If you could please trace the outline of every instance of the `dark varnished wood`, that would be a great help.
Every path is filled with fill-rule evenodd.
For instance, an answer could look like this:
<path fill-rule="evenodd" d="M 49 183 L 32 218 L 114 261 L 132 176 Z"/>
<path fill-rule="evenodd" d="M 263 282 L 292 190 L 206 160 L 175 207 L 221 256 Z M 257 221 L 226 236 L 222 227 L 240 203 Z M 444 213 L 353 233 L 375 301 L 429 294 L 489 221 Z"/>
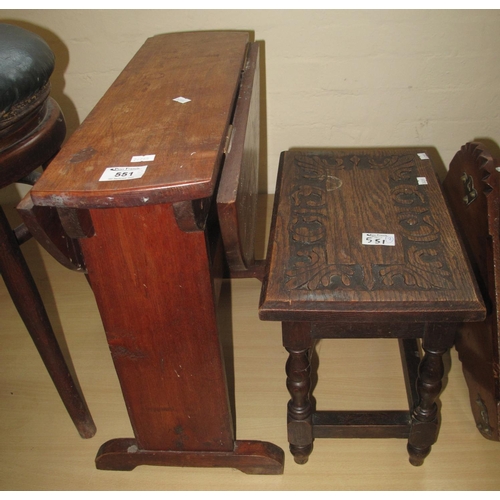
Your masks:
<path fill-rule="evenodd" d="M 411 426 L 411 421 L 407 411 L 396 411 L 360 411 L 356 412 L 348 411 L 319 411 L 314 413 L 312 421 L 313 431 L 314 438 L 408 438 Z"/>
<path fill-rule="evenodd" d="M 288 435 L 291 451 L 297 463 L 306 463 L 312 450 L 314 437 L 407 437 L 410 462 L 414 465 L 421 465 L 437 438 L 439 419 L 437 398 L 441 390 L 444 371 L 442 357 L 453 344 L 458 321 L 479 321 L 485 314 L 483 303 L 448 211 L 432 163 L 430 150 L 405 148 L 400 150 L 296 151 L 283 153 L 281 157 L 268 253 L 267 271 L 262 290 L 259 314 L 261 319 L 282 321 L 283 343 L 289 354 L 286 368 L 288 389 L 291 397 L 288 407 Z M 409 410 L 366 412 L 315 411 L 311 394 L 311 359 L 315 340 L 323 338 L 394 338 L 399 340 Z M 361 244 L 364 232 L 393 234 L 396 244 L 389 246 Z"/>
<path fill-rule="evenodd" d="M 235 440 L 225 369 L 218 332 L 217 315 L 218 293 L 226 264 L 216 203 L 218 185 L 228 186 L 233 175 L 240 179 L 254 174 L 244 172 L 256 165 L 246 160 L 246 139 L 256 134 L 248 115 L 256 105 L 253 92 L 258 89 L 256 44 L 249 44 L 249 34 L 241 32 L 200 32 L 163 35 L 149 38 L 32 190 L 32 200 L 39 208 L 56 207 L 67 233 L 79 238 L 89 279 L 98 306 L 135 437 L 108 441 L 98 452 L 95 465 L 100 469 L 131 470 L 138 465 L 234 467 L 247 473 L 274 474 L 283 473 L 283 450 L 268 442 Z M 155 154 L 142 178 L 123 181 L 98 181 L 105 167 L 130 164 L 131 155 Z M 181 95 L 192 100 L 184 105 L 171 100 Z M 253 181 L 237 194 L 252 191 Z M 226 160 L 230 161 L 226 175 Z"/>
<path fill-rule="evenodd" d="M 85 401 L 63 355 L 51 325 L 40 295 L 21 250 L 20 245 L 32 236 L 37 237 L 49 251 L 61 261 L 73 266 L 69 259 L 74 250 L 70 241 L 65 236 L 53 208 L 50 214 L 43 212 L 44 220 L 42 227 L 30 207 L 27 224 L 12 230 L 4 213 L 0 208 L 0 271 L 14 303 L 47 369 L 62 400 L 80 435 L 84 438 L 90 438 L 95 434 L 96 428 Z M 15 117 L 0 124 L 0 188 L 16 182 L 33 184 L 39 176 L 32 173 L 40 166 L 46 166 L 59 149 L 64 139 L 66 131 L 65 123 L 60 108 L 54 100 L 48 97 L 49 88 L 43 88 L 28 104 L 25 110 L 20 108 Z M 80 265 L 75 260 L 74 269 Z"/>
<path fill-rule="evenodd" d="M 0 207 L 0 272 L 12 299 L 25 325 L 56 388 L 66 409 L 82 438 L 91 438 L 96 433 L 96 428 L 86 403 L 80 392 L 78 384 L 71 373 L 58 343 L 40 295 L 27 264 L 2 209 Z"/>
<path fill-rule="evenodd" d="M 45 169 L 58 151 L 66 136 L 66 128 L 63 115 L 58 105 L 52 98 L 48 98 L 44 103 L 34 108 L 38 111 L 33 117 L 33 111 L 23 118 L 23 123 L 19 125 L 12 137 L 7 134 L 7 130 L 13 131 L 14 123 L 8 128 L 2 130 L 2 143 L 5 148 L 2 152 L 2 186 L 15 182 L 33 185 L 39 180 L 41 174 L 33 171 L 42 165 Z M 72 270 L 83 271 L 84 267 L 83 259 L 77 240 L 69 236 L 63 228 L 60 215 L 55 208 L 35 207 L 29 191 L 16 207 L 23 221 L 23 226 L 29 235 L 34 237 L 58 262 Z M 45 89 L 42 95 L 46 98 L 49 90 Z"/>
<path fill-rule="evenodd" d="M 282 155 L 280 183 L 282 192 L 274 219 L 276 231 L 271 241 L 269 273 L 260 310 L 261 319 L 307 321 L 361 321 L 369 322 L 371 313 L 379 321 L 392 322 L 426 320 L 451 321 L 455 319 L 481 320 L 485 311 L 477 299 L 476 285 L 470 274 L 430 160 L 421 160 L 417 153 L 430 153 L 424 149 L 316 152 L 289 152 Z M 362 232 L 396 233 L 396 246 L 369 246 L 361 244 Z M 417 185 L 417 177 L 426 177 L 428 184 L 424 186 Z M 301 307 L 289 307 L 290 300 L 298 302 Z"/>
<path fill-rule="evenodd" d="M 469 390 L 471 408 L 477 428 L 485 438 L 500 441 L 500 347 L 498 331 L 499 311 L 498 295 L 500 288 L 500 225 L 499 161 L 491 155 L 482 143 L 466 143 L 454 157 L 443 183 L 443 188 L 454 216 L 488 309 L 488 314 L 484 322 L 461 324 L 456 346 Z"/>
<path fill-rule="evenodd" d="M 52 98 L 48 98 L 42 103 L 38 103 L 22 123 L 15 127 L 13 123 L 8 127 L 0 129 L 1 176 L 0 181 L 0 188 L 7 186 L 30 174 L 37 168 L 49 161 L 56 153 L 65 137 L 66 129 L 64 118 L 58 105 Z"/>

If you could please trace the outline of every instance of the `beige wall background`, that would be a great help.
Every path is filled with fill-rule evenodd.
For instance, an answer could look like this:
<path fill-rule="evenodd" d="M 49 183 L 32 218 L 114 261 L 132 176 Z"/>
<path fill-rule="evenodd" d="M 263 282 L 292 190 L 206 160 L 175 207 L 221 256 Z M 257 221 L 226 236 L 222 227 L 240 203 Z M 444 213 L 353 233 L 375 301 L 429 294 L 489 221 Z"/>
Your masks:
<path fill-rule="evenodd" d="M 255 40 L 260 42 L 265 61 L 262 70 L 265 76 L 265 126 L 263 130 L 265 145 L 260 189 L 273 194 L 280 151 L 295 147 L 346 147 L 422 145 L 436 147 L 446 166 L 455 152 L 465 142 L 479 138 L 486 139 L 493 148 L 500 142 L 500 10 L 1 10 L 0 21 L 19 25 L 38 33 L 50 44 L 58 59 L 52 81 L 52 94 L 64 111 L 70 133 L 82 122 L 122 69 L 148 37 L 162 33 L 193 30 L 231 29 L 251 31 Z"/>

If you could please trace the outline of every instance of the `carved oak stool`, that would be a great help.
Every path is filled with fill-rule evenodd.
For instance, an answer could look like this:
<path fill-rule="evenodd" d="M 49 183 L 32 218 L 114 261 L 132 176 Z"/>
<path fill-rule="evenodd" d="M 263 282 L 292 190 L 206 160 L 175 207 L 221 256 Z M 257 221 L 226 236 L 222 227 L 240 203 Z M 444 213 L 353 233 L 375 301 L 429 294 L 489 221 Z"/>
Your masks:
<path fill-rule="evenodd" d="M 50 77 L 54 68 L 55 58 L 51 50 L 42 38 L 17 26 L 0 23 L 0 188 L 16 183 L 34 184 L 41 175 L 36 170 L 41 166 L 45 167 L 59 150 L 66 133 L 64 118 L 58 105 L 50 96 Z M 84 438 L 90 438 L 97 432 L 92 417 L 62 354 L 37 288 L 19 246 L 33 236 L 59 260 L 71 267 L 78 267 L 76 261 L 70 262 L 68 242 L 58 229 L 62 230 L 55 209 L 43 211 L 42 217 L 47 223 L 47 230 L 42 232 L 38 225 L 24 224 L 12 230 L 4 213 L 0 207 L 0 271 L 14 303 L 33 340 L 63 402 L 79 433 Z M 47 231 L 51 234 L 51 243 L 45 237 Z"/>
<path fill-rule="evenodd" d="M 454 343 L 457 324 L 463 321 L 478 321 L 485 317 L 485 309 L 452 222 L 433 167 L 431 150 L 421 149 L 368 150 L 288 151 L 281 155 L 267 260 L 267 270 L 260 301 L 260 319 L 282 321 L 283 344 L 290 354 L 286 365 L 287 387 L 291 396 L 288 406 L 288 440 L 296 463 L 306 463 L 312 450 L 314 438 L 340 437 L 407 438 L 411 465 L 421 465 L 437 438 L 439 416 L 436 401 L 441 390 L 444 371 L 442 357 Z M 316 340 L 335 338 L 393 338 L 399 341 L 409 405 L 407 411 L 316 411 L 311 401 L 311 358 Z"/>

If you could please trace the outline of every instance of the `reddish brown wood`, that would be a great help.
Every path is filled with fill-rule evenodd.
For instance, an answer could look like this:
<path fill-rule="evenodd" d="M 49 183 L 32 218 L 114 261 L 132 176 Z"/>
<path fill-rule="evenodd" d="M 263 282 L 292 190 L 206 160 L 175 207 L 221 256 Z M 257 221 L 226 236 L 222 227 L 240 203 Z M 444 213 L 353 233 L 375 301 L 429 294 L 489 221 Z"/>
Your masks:
<path fill-rule="evenodd" d="M 248 123 L 249 108 L 236 105 L 250 99 L 256 70 L 255 46 L 250 50 L 251 60 L 246 64 L 248 34 L 240 32 L 203 32 L 160 35 L 147 41 L 58 156 L 31 193 L 35 206 L 56 206 L 67 232 L 79 237 L 91 286 L 94 292 L 133 429 L 134 438 L 113 440 L 102 446 L 95 461 L 98 468 L 130 470 L 139 464 L 218 467 L 234 467 L 248 473 L 278 474 L 283 472 L 283 450 L 270 443 L 235 440 L 222 352 L 217 329 L 217 301 L 224 268 L 224 254 L 215 199 L 221 166 L 225 170 L 224 153 L 229 147 L 230 129 Z M 150 159 L 144 177 L 123 181 L 98 181 L 106 166 L 130 164 L 131 155 L 156 154 L 154 160 Z M 246 154 L 245 135 L 235 142 L 233 166 Z M 184 105 L 171 100 L 180 95 L 192 100 Z M 243 170 L 255 166 L 243 160 Z M 242 71 L 244 88 L 240 89 Z"/>
<path fill-rule="evenodd" d="M 231 451 L 233 447 L 233 433 L 222 359 L 217 333 L 216 312 L 212 285 L 210 257 L 207 253 L 206 235 L 202 231 L 186 233 L 178 228 L 171 205 L 153 205 L 126 210 L 112 209 L 91 211 L 96 235 L 89 239 L 81 240 L 91 285 L 94 292 L 139 448 L 147 450 Z M 183 305 L 186 301 L 191 304 L 188 315 Z"/>
<path fill-rule="evenodd" d="M 437 438 L 439 416 L 436 401 L 440 391 L 443 374 L 442 355 L 453 345 L 458 321 L 478 321 L 485 316 L 484 305 L 446 206 L 431 160 L 433 154 L 427 149 L 316 151 L 291 151 L 282 153 L 268 251 L 268 267 L 262 290 L 259 315 L 261 319 L 283 321 L 283 344 L 289 353 L 286 369 L 287 385 L 291 398 L 288 407 L 288 438 L 296 463 L 306 463 L 316 437 L 408 437 L 408 451 L 412 465 L 421 465 Z M 316 412 L 311 403 L 312 374 L 309 361 L 312 353 L 312 340 L 321 338 L 399 338 L 409 405 L 409 411 L 371 412 Z M 379 233 L 393 235 L 393 245 L 370 245 L 363 243 L 362 233 Z M 423 359 L 420 354 L 414 338 L 422 338 Z"/>
<path fill-rule="evenodd" d="M 99 208 L 137 206 L 200 199 L 212 196 L 218 177 L 226 138 L 245 58 L 249 35 L 245 32 L 194 32 L 159 35 L 148 39 L 75 133 L 39 182 L 32 196 L 36 205 L 62 206 L 69 208 Z M 145 175 L 129 184 L 124 181 L 98 181 L 106 168 L 120 166 L 138 166 L 148 164 Z M 133 156 L 154 155 L 154 160 L 131 162 Z M 184 104 L 174 101 L 180 96 L 191 100 Z"/>
<path fill-rule="evenodd" d="M 248 270 L 255 264 L 254 251 L 255 229 L 258 189 L 259 145 L 260 121 L 260 95 L 259 60 L 258 43 L 252 43 L 250 47 L 246 65 L 243 72 L 241 85 L 228 143 L 225 161 L 217 196 L 217 206 L 227 261 L 231 271 L 239 272 Z"/>
<path fill-rule="evenodd" d="M 0 271 L 15 305 L 47 369 L 62 400 L 80 435 L 84 438 L 91 438 L 96 432 L 95 425 L 78 385 L 69 368 L 58 344 L 38 290 L 20 248 L 20 244 L 31 236 L 30 230 L 43 241 L 44 245 L 54 251 L 62 261 L 68 256 L 59 244 L 65 238 L 58 230 L 58 221 L 52 217 L 55 208 L 50 215 L 51 227 L 42 229 L 36 221 L 21 229 L 12 230 L 3 212 L 0 208 Z M 49 89 L 43 89 L 36 99 L 30 100 L 27 112 L 20 112 L 21 119 L 17 122 L 10 120 L 6 127 L 4 122 L 0 127 L 0 187 L 22 180 L 40 166 L 47 164 L 59 149 L 64 139 L 66 130 L 64 120 L 59 107 L 53 99 L 47 97 Z M 54 247 L 52 238 L 58 242 Z M 26 179 L 30 184 L 32 179 Z"/>
<path fill-rule="evenodd" d="M 55 207 L 40 207 L 34 206 L 30 193 L 27 193 L 23 199 L 16 207 L 18 212 L 21 216 L 25 226 L 29 232 L 37 241 L 41 245 L 60 263 L 69 269 L 76 271 L 85 272 L 85 267 L 84 260 L 78 240 L 68 236 L 61 223 L 61 219 Z"/>
<path fill-rule="evenodd" d="M 454 157 L 443 184 L 444 190 L 466 248 L 470 260 L 488 308 L 488 314 L 484 323 L 462 323 L 456 345 L 469 391 L 471 408 L 477 428 L 485 438 L 500 441 L 500 376 L 499 307 L 498 295 L 500 288 L 500 225 L 499 159 L 493 157 L 481 143 L 466 143 Z"/>
<path fill-rule="evenodd" d="M 158 465 L 163 466 L 168 465 L 182 467 L 232 467 L 248 474 L 260 474 L 265 475 L 282 474 L 284 455 L 282 450 L 269 443 L 254 441 L 235 441 L 233 450 L 229 451 L 207 452 L 157 451 L 143 450 L 138 447 L 136 441 L 132 439 L 117 439 L 105 443 L 99 451 L 96 463 L 97 469 L 108 470 L 117 470 L 130 471 L 140 465 Z"/>

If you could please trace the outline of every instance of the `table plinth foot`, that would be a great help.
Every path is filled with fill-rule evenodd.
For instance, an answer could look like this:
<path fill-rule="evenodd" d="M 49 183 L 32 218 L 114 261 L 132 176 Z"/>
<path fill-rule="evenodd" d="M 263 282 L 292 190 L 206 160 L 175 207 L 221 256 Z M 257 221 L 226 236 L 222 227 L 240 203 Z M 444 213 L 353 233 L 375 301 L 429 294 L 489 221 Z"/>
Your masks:
<path fill-rule="evenodd" d="M 283 473 L 284 465 L 284 453 L 282 449 L 272 443 L 259 441 L 234 441 L 234 447 L 232 451 L 182 451 L 160 450 L 144 450 L 139 448 L 135 439 L 131 438 L 123 438 L 110 440 L 102 445 L 96 457 L 96 467 L 101 470 L 113 470 L 130 471 L 140 465 L 172 466 L 185 467 L 228 467 L 237 469 L 247 474 L 277 475 Z"/>

